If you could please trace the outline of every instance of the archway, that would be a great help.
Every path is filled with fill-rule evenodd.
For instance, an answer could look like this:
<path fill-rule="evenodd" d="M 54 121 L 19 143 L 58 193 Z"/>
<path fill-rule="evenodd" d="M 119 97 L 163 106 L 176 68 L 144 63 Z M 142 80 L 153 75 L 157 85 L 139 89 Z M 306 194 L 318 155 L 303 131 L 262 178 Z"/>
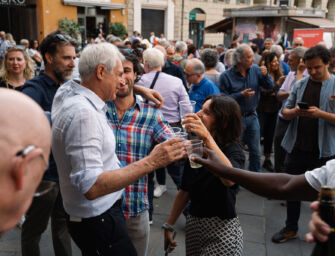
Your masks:
<path fill-rule="evenodd" d="M 189 15 L 189 38 L 193 40 L 193 44 L 198 48 L 203 44 L 203 35 L 204 25 L 205 17 L 206 19 L 205 13 L 202 9 L 196 8 L 192 10 Z"/>

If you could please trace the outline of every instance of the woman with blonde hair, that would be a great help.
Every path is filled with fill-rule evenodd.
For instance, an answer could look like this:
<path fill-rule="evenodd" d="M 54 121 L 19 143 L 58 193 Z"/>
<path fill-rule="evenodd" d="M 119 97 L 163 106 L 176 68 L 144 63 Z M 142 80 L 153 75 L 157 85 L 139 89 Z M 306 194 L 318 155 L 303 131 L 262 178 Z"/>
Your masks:
<path fill-rule="evenodd" d="M 33 78 L 34 74 L 34 64 L 32 60 L 25 51 L 20 48 L 16 47 L 11 47 L 13 48 L 8 48 L 4 58 L 0 72 L 0 87 L 3 87 L 17 90 L 21 90 L 24 83 L 28 80 Z"/>

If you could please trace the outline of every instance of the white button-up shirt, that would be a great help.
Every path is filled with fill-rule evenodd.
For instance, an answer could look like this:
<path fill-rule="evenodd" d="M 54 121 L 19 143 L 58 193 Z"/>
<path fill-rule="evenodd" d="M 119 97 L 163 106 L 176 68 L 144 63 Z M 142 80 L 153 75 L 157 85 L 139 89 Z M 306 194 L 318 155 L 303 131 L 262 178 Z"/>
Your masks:
<path fill-rule="evenodd" d="M 59 88 L 54 98 L 52 109 L 52 150 L 57 166 L 59 175 L 60 187 L 66 212 L 72 217 L 87 218 L 97 216 L 101 214 L 110 208 L 121 197 L 123 190 L 118 191 L 98 198 L 94 200 L 87 200 L 85 195 L 95 183 L 99 175 L 105 171 L 115 170 L 120 168 L 120 163 L 115 153 L 115 138 L 112 130 L 108 124 L 106 116 L 107 105 L 94 92 L 70 80 Z"/>

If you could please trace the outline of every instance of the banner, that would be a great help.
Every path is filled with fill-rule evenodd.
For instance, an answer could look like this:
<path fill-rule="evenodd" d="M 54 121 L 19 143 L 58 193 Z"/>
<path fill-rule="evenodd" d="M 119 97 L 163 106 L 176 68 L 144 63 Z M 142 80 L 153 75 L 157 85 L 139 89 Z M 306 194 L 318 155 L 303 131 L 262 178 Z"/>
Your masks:
<path fill-rule="evenodd" d="M 303 38 L 304 42 L 304 47 L 308 47 L 307 48 L 315 46 L 320 42 L 323 41 L 323 36 L 324 30 L 322 29 L 294 29 L 294 32 L 293 39 L 297 38 L 295 37 L 299 37 Z"/>

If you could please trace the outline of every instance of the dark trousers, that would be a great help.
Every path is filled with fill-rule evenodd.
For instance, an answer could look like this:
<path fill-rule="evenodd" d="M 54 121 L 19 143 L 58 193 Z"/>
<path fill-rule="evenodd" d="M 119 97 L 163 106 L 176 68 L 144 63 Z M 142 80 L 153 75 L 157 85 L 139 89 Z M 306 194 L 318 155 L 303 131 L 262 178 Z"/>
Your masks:
<path fill-rule="evenodd" d="M 264 149 L 264 155 L 270 155 L 271 153 L 273 142 L 276 124 L 276 123 L 278 112 L 269 113 L 263 112 L 259 112 L 259 117 L 262 129 L 262 134 L 264 138 L 264 145 L 263 143 Z"/>
<path fill-rule="evenodd" d="M 58 183 L 51 191 L 39 197 L 34 197 L 31 205 L 26 215 L 26 219 L 22 227 L 21 240 L 21 248 L 23 256 L 39 256 L 40 254 L 39 244 L 42 234 L 46 229 L 48 225 L 49 219 L 51 216 L 51 228 L 54 251 L 56 256 L 68 256 L 72 255 L 71 241 L 66 224 L 66 216 Z"/>
<path fill-rule="evenodd" d="M 71 237 L 80 249 L 83 256 L 132 256 L 137 255 L 136 250 L 131 241 L 126 231 L 125 224 L 125 220 L 120 205 L 115 205 L 101 215 L 95 217 L 84 219 L 79 222 L 71 221 L 69 218 L 67 221 Z"/>
<path fill-rule="evenodd" d="M 319 167 L 323 166 L 329 160 L 335 157 L 323 158 L 319 159 L 319 154 L 310 152 L 305 152 L 298 150 L 294 149 L 291 153 L 287 153 L 285 161 L 285 165 L 286 173 L 294 175 L 299 175 L 304 173 L 308 170 L 312 170 Z M 287 212 L 286 227 L 294 231 L 298 231 L 298 222 L 300 215 L 300 211 L 301 201 L 287 201 Z"/>
<path fill-rule="evenodd" d="M 286 154 L 286 150 L 281 146 L 282 140 L 284 137 L 290 121 L 284 119 L 280 117 L 278 117 L 276 124 L 274 139 L 274 166 L 275 172 L 281 173 L 285 171 L 285 169 L 284 165 Z"/>

